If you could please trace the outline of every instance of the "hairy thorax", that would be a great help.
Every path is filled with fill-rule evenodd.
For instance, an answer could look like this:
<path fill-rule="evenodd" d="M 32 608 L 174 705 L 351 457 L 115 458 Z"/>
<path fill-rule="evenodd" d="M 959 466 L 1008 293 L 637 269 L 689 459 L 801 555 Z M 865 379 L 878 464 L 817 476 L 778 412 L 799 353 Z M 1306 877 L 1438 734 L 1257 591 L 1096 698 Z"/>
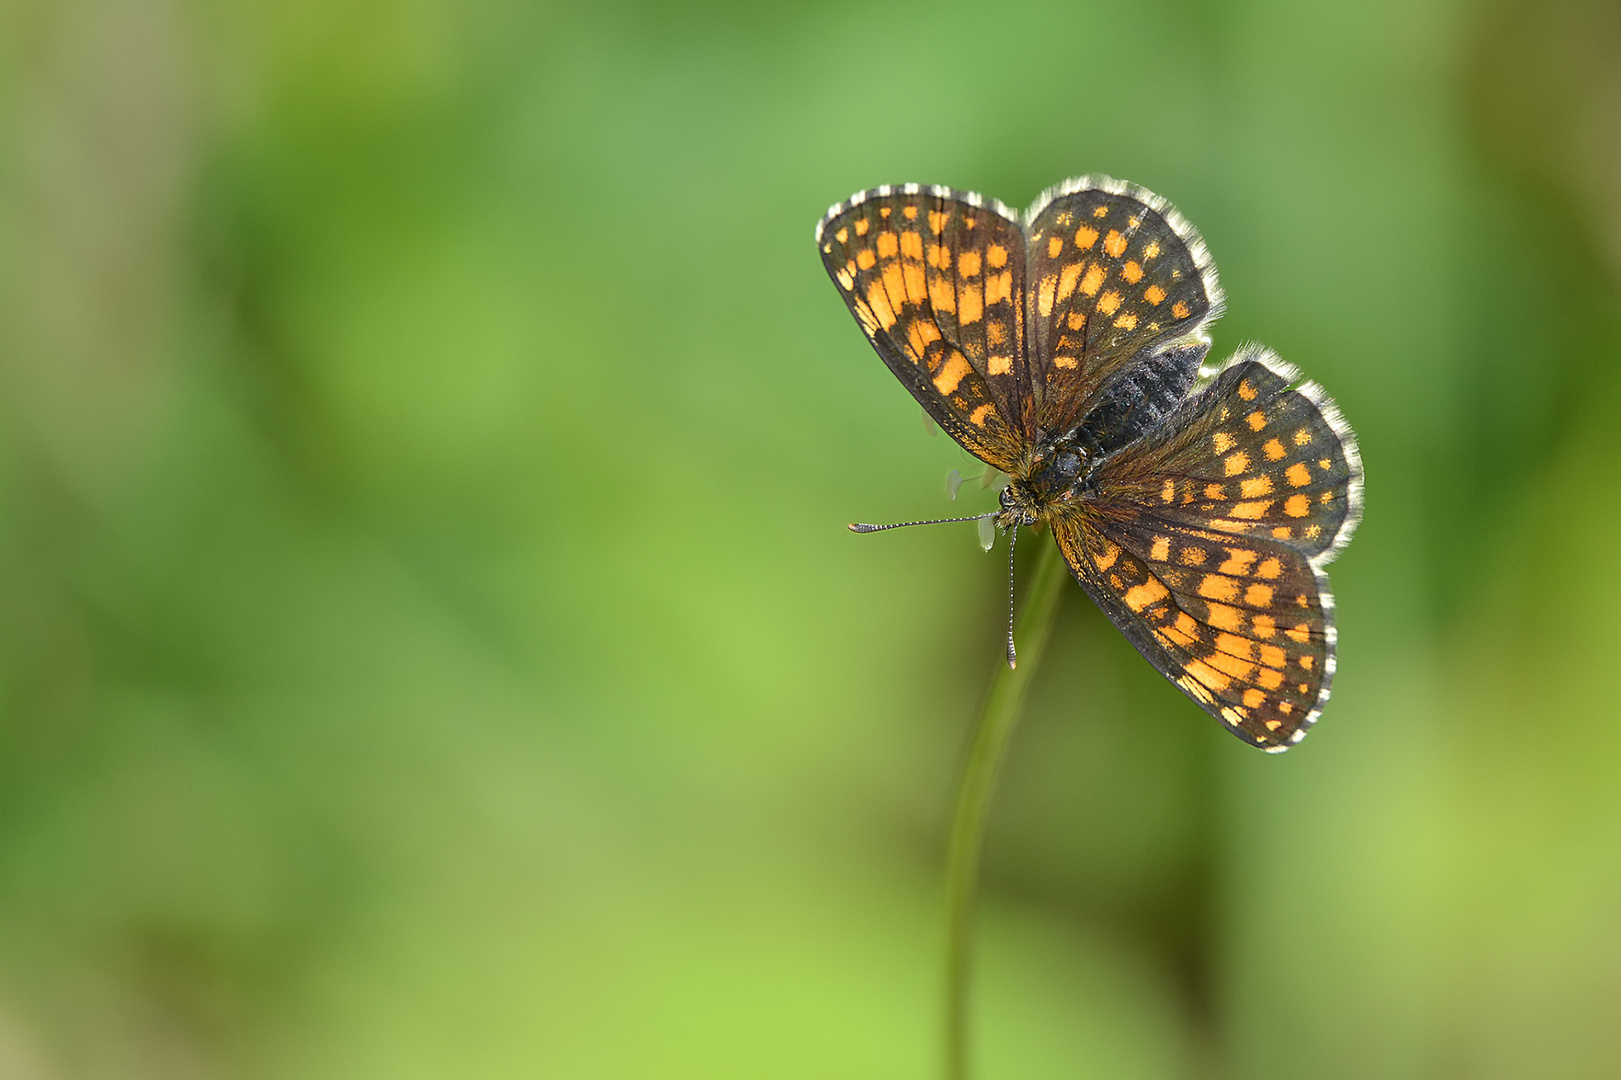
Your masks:
<path fill-rule="evenodd" d="M 1002 510 L 996 521 L 1003 528 L 1034 524 L 1070 510 L 1078 510 L 1095 455 L 1072 434 L 1041 445 L 1032 456 L 1023 476 L 1015 475 L 1000 496 Z"/>

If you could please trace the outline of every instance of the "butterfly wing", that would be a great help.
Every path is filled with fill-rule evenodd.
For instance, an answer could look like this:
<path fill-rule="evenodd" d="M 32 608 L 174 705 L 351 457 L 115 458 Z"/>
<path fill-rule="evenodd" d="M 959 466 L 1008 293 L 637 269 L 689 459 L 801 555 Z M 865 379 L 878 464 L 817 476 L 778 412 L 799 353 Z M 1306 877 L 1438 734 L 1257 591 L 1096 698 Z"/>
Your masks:
<path fill-rule="evenodd" d="M 1067 432 L 1096 409 L 1115 382 L 1132 368 L 1146 365 L 1168 369 L 1155 380 L 1168 379 L 1173 385 L 1172 402 L 1185 394 L 1209 345 L 1207 326 L 1221 313 L 1222 295 L 1211 258 L 1197 232 L 1166 202 L 1145 189 L 1108 178 L 1075 179 L 1050 190 L 1030 208 L 1026 231 L 1029 286 L 1026 301 L 1027 340 L 1038 425 L 1049 432 Z"/>
<path fill-rule="evenodd" d="M 1349 541 L 1361 512 L 1362 468 L 1354 437 L 1329 398 L 1312 382 L 1301 383 L 1297 371 L 1260 346 L 1242 349 L 1204 389 L 1137 443 L 1097 463 L 1098 497 L 1105 506 L 1148 506 L 1159 519 L 1231 535 L 1282 542 L 1297 549 L 1319 565 L 1327 564 Z"/>
<path fill-rule="evenodd" d="M 1214 381 L 1140 443 L 1097 464 L 1085 506 L 1054 521 L 1054 533 L 1079 583 L 1154 667 L 1243 740 L 1276 753 L 1302 739 L 1329 696 L 1334 670 L 1333 600 L 1322 568 L 1349 539 L 1360 511 L 1362 474 L 1354 440 L 1327 398 L 1309 385 L 1294 388 L 1294 372 L 1260 350 L 1250 350 L 1231 363 Z"/>
<path fill-rule="evenodd" d="M 851 311 L 884 362 L 942 428 L 969 451 L 1000 470 L 1011 471 L 1029 442 L 1029 374 L 1024 359 L 1024 240 L 1016 215 L 998 202 L 948 188 L 910 185 L 872 189 L 833 207 L 817 228 L 817 244 L 826 268 Z"/>

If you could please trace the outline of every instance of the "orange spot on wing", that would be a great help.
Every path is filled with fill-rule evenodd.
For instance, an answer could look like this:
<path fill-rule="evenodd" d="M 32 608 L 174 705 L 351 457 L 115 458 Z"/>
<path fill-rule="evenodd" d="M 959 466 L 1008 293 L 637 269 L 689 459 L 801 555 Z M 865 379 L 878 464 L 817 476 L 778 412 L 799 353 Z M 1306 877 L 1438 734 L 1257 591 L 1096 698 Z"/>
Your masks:
<path fill-rule="evenodd" d="M 958 258 L 958 274 L 963 277 L 971 277 L 979 274 L 981 267 L 981 255 L 976 251 L 965 251 Z"/>
<path fill-rule="evenodd" d="M 903 275 L 907 300 L 913 304 L 922 304 L 927 296 L 926 274 L 924 268 L 920 264 L 906 263 L 904 265 Z"/>
<path fill-rule="evenodd" d="M 1262 608 L 1269 607 L 1272 601 L 1273 593 L 1272 587 L 1260 584 L 1251 584 L 1245 592 L 1245 603 L 1251 607 Z"/>
<path fill-rule="evenodd" d="M 1207 599 L 1226 601 L 1231 601 L 1237 598 L 1238 594 L 1237 583 L 1232 578 L 1217 574 L 1207 574 L 1201 580 L 1198 586 L 1198 594 Z"/>
<path fill-rule="evenodd" d="M 1073 292 L 1082 271 L 1082 264 L 1078 261 L 1066 265 L 1060 273 L 1057 292 L 1057 300 L 1061 302 L 1067 299 Z"/>
<path fill-rule="evenodd" d="M 1157 578 L 1151 577 L 1148 580 L 1126 591 L 1123 597 L 1126 604 L 1135 612 L 1139 613 L 1149 606 L 1168 596 L 1168 590 Z"/>
<path fill-rule="evenodd" d="M 912 220 L 916 218 L 919 209 L 914 205 L 909 205 L 903 208 L 903 214 L 908 220 Z"/>
<path fill-rule="evenodd" d="M 1305 494 L 1297 494 L 1289 497 L 1284 504 L 1284 512 L 1292 517 L 1304 517 L 1310 510 L 1310 499 Z"/>
<path fill-rule="evenodd" d="M 1181 301 L 1176 301 L 1173 305 L 1172 312 L 1175 317 L 1179 319 L 1188 317 L 1191 311 L 1187 304 Z"/>
<path fill-rule="evenodd" d="M 1224 462 L 1225 475 L 1230 477 L 1242 474 L 1248 469 L 1250 462 L 1248 455 L 1241 450 L 1228 456 Z"/>
<path fill-rule="evenodd" d="M 969 362 L 960 352 L 953 352 L 933 380 L 936 390 L 944 396 L 955 392 L 962 379 L 971 369 Z"/>
<path fill-rule="evenodd" d="M 1218 569 L 1222 574 L 1247 576 L 1250 568 L 1258 556 L 1257 552 L 1247 549 L 1230 547 L 1225 549 L 1228 557 Z"/>
<path fill-rule="evenodd" d="M 932 211 L 928 216 L 928 224 L 932 232 L 937 233 L 942 232 L 946 224 L 949 220 L 949 213 L 938 211 Z"/>
<path fill-rule="evenodd" d="M 1201 684 L 1217 691 L 1224 691 L 1230 687 L 1232 680 L 1227 676 L 1217 671 L 1202 660 L 1194 659 L 1187 664 L 1186 669 L 1190 676 Z"/>
<path fill-rule="evenodd" d="M 908 329 L 908 341 L 916 357 L 921 358 L 929 344 L 940 339 L 941 333 L 934 323 L 926 319 L 918 319 L 913 321 Z"/>
<path fill-rule="evenodd" d="M 1082 250 L 1088 250 L 1095 244 L 1099 235 L 1096 230 L 1083 225 L 1077 231 L 1075 235 L 1075 245 Z"/>
<path fill-rule="evenodd" d="M 1128 313 L 1120 316 L 1115 320 L 1114 325 L 1118 328 L 1126 330 L 1132 330 L 1136 328 L 1138 321 L 1137 315 Z"/>
<path fill-rule="evenodd" d="M 1125 238 L 1116 230 L 1110 230 L 1104 240 L 1104 249 L 1111 256 L 1117 258 L 1125 252 L 1127 245 Z"/>
<path fill-rule="evenodd" d="M 1089 266 L 1080 283 L 1081 292 L 1089 296 L 1095 295 L 1105 279 L 1105 271 L 1095 263 Z"/>
<path fill-rule="evenodd" d="M 1246 379 L 1240 382 L 1238 389 L 1238 394 L 1243 400 L 1250 401 L 1254 400 L 1259 394 L 1254 386 Z"/>
<path fill-rule="evenodd" d="M 900 234 L 900 243 L 901 253 L 908 258 L 921 259 L 923 255 L 923 248 L 921 235 L 915 232 L 908 231 Z"/>
<path fill-rule="evenodd" d="M 1157 285 L 1151 285 L 1144 291 L 1144 298 L 1152 305 L 1156 306 L 1162 302 L 1166 295 L 1163 289 Z"/>
<path fill-rule="evenodd" d="M 1103 315 L 1111 315 L 1119 308 L 1121 301 L 1119 294 L 1111 290 L 1104 293 L 1098 302 L 1097 308 Z"/>
<path fill-rule="evenodd" d="M 1217 649 L 1218 651 L 1210 655 L 1206 662 L 1211 666 L 1221 671 L 1236 681 L 1243 682 L 1248 680 L 1254 671 L 1255 665 L 1247 660 Z M 1223 640 L 1244 640 L 1239 638 L 1233 638 L 1229 635 L 1218 638 L 1218 643 Z"/>
<path fill-rule="evenodd" d="M 1257 477 L 1247 478 L 1240 481 L 1240 497 L 1251 498 L 1272 494 L 1273 484 L 1270 476 L 1263 475 Z"/>
<path fill-rule="evenodd" d="M 1143 276 L 1143 270 L 1139 263 L 1135 261 L 1128 261 L 1122 268 L 1121 275 L 1129 283 L 1136 284 Z"/>
<path fill-rule="evenodd" d="M 1011 299 L 1011 271 L 1005 271 L 999 275 L 987 276 L 985 284 L 985 303 L 988 305 Z"/>
<path fill-rule="evenodd" d="M 986 251 L 986 261 L 992 268 L 999 268 L 1007 264 L 1007 249 L 1000 244 L 991 244 Z"/>
<path fill-rule="evenodd" d="M 1154 537 L 1151 547 L 1150 559 L 1159 562 L 1166 562 L 1169 558 L 1169 548 L 1170 542 L 1168 537 Z"/>
<path fill-rule="evenodd" d="M 1267 441 L 1263 448 L 1263 452 L 1268 459 L 1274 461 L 1279 460 L 1286 455 L 1286 450 L 1278 439 L 1274 438 Z"/>
<path fill-rule="evenodd" d="M 864 236 L 870 230 L 870 222 L 864 218 L 860 218 L 854 224 L 855 232 L 857 236 Z"/>
<path fill-rule="evenodd" d="M 1267 511 L 1272 504 L 1272 500 L 1255 500 L 1257 501 L 1237 502 L 1230 511 L 1231 518 L 1247 520 L 1258 520 L 1266 515 Z"/>
<path fill-rule="evenodd" d="M 1259 411 L 1255 411 L 1246 416 L 1246 422 L 1252 430 L 1258 432 L 1266 426 L 1266 420 L 1264 414 Z"/>
<path fill-rule="evenodd" d="M 876 264 L 876 258 L 872 249 L 862 249 L 857 253 L 856 260 L 857 266 L 863 270 L 870 269 Z"/>
<path fill-rule="evenodd" d="M 1007 356 L 991 356 L 988 360 L 987 372 L 993 376 L 1010 374 L 1012 369 L 1012 358 Z"/>
<path fill-rule="evenodd" d="M 971 423 L 979 427 L 984 427 L 986 416 L 995 409 L 992 404 L 987 402 L 982 404 L 974 409 L 969 418 Z"/>
<path fill-rule="evenodd" d="M 1048 247 L 1048 258 L 1056 258 L 1063 248 L 1063 238 L 1056 236 L 1049 238 Z"/>
<path fill-rule="evenodd" d="M 963 291 L 958 298 L 959 306 L 958 319 L 959 325 L 965 326 L 979 321 L 983 313 L 983 292 L 977 288 L 970 288 Z"/>
<path fill-rule="evenodd" d="M 876 239 L 876 248 L 880 258 L 892 258 L 897 254 L 899 245 L 896 234 L 887 230 L 879 233 Z"/>
<path fill-rule="evenodd" d="M 1284 476 L 1292 486 L 1301 487 L 1310 483 L 1312 478 L 1308 468 L 1304 463 L 1296 462 L 1287 469 Z"/>
<path fill-rule="evenodd" d="M 950 313 L 956 311 L 956 300 L 955 291 L 950 280 L 945 278 L 936 276 L 929 283 L 929 298 L 931 306 L 936 310 Z"/>
<path fill-rule="evenodd" d="M 867 291 L 867 303 L 874 317 L 882 328 L 886 330 L 895 324 L 896 317 L 881 279 L 872 281 L 869 285 Z"/>
<path fill-rule="evenodd" d="M 1279 558 L 1271 557 L 1260 563 L 1256 572 L 1259 577 L 1270 580 L 1278 578 L 1281 573 L 1281 564 Z"/>
<path fill-rule="evenodd" d="M 1044 318 L 1050 316 L 1054 302 L 1054 295 L 1057 285 L 1057 275 L 1048 274 L 1038 282 L 1036 290 L 1038 310 L 1040 315 Z"/>

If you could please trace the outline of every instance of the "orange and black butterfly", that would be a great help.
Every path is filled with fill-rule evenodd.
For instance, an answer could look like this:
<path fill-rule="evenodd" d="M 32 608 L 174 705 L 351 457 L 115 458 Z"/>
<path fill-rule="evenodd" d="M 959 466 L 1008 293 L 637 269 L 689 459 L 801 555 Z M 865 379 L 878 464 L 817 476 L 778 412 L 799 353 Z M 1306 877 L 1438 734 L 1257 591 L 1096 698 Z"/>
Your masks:
<path fill-rule="evenodd" d="M 1010 478 L 992 519 L 1003 530 L 1046 523 L 1080 585 L 1156 669 L 1246 742 L 1275 753 L 1300 741 L 1327 701 L 1335 669 L 1333 603 L 1323 568 L 1347 544 L 1361 513 L 1363 476 L 1354 436 L 1324 392 L 1263 347 L 1246 346 L 1215 371 L 1201 370 L 1223 302 L 1214 267 L 1198 233 L 1166 201 L 1135 185 L 1089 176 L 1047 190 L 1022 217 L 995 200 L 940 186 L 878 187 L 832 207 L 815 232 L 827 271 L 880 357 L 935 421 L 969 452 Z"/>

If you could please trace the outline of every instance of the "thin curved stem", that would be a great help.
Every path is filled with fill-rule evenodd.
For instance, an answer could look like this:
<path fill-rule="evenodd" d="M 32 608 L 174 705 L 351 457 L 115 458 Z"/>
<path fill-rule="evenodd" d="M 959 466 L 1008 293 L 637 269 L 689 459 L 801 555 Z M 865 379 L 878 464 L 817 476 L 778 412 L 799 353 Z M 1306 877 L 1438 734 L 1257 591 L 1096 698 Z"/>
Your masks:
<path fill-rule="evenodd" d="M 1016 668 L 999 664 L 976 726 L 959 781 L 949 843 L 947 871 L 947 946 L 945 1044 L 945 1080 L 967 1080 L 968 1070 L 969 985 L 971 976 L 977 883 L 987 815 L 1000 766 L 1018 717 L 1026 689 L 1037 668 L 1054 619 L 1067 571 L 1057 544 L 1049 542 L 1044 547 L 1026 591 L 1026 607 L 1016 625 L 1022 663 Z"/>

